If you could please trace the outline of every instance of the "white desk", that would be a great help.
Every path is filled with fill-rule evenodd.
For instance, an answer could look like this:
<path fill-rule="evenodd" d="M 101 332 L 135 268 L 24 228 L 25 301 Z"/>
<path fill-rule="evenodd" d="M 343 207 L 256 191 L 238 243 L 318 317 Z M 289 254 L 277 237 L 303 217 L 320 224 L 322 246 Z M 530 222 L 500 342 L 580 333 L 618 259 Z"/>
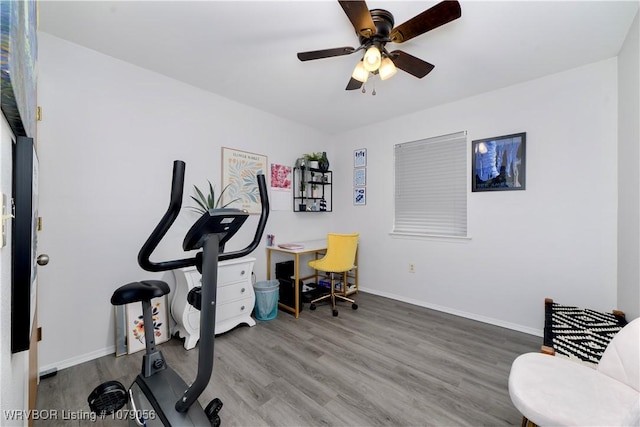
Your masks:
<path fill-rule="evenodd" d="M 304 246 L 299 249 L 287 249 L 276 246 L 267 246 L 267 278 L 269 281 L 272 277 L 271 270 L 271 257 L 273 252 L 276 252 L 291 255 L 294 259 L 294 299 L 295 303 L 293 307 L 287 305 L 280 302 L 279 307 L 293 313 L 298 319 L 300 311 L 301 303 L 299 300 L 299 280 L 307 280 L 314 277 L 316 284 L 318 281 L 318 272 L 316 271 L 311 275 L 300 278 L 300 259 L 301 255 L 313 254 L 314 259 L 318 259 L 326 253 L 327 245 L 326 238 L 321 239 L 297 242 L 289 242 Z M 352 290 L 348 291 L 349 294 L 357 292 L 358 286 L 357 251 L 356 256 L 354 272 L 352 276 L 355 286 Z M 347 292 L 346 279 L 345 279 L 343 288 L 346 296 Z"/>

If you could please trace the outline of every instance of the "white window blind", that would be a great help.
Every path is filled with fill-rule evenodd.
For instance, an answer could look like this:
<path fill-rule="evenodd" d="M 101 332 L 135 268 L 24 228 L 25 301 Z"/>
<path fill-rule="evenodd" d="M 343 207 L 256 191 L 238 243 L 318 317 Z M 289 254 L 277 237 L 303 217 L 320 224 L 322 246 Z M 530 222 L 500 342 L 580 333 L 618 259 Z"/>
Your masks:
<path fill-rule="evenodd" d="M 399 234 L 467 237 L 467 151 L 466 130 L 457 133 L 394 145 L 395 175 L 395 212 L 393 232 Z"/>

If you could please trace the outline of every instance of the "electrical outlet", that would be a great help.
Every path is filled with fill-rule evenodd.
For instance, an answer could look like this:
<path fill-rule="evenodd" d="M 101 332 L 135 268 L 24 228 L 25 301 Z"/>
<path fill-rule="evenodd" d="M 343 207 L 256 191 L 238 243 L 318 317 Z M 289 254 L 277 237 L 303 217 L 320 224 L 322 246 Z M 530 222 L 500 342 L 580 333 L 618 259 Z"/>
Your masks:
<path fill-rule="evenodd" d="M 411 263 L 410 262 L 408 269 L 409 273 L 415 273 L 415 264 Z"/>

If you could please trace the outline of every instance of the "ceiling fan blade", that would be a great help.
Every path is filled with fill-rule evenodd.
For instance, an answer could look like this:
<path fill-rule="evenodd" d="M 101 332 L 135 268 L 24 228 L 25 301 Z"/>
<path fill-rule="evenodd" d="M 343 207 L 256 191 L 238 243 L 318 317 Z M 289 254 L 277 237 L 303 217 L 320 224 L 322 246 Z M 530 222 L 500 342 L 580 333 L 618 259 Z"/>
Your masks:
<path fill-rule="evenodd" d="M 361 35 L 368 38 L 376 34 L 376 28 L 366 3 L 364 0 L 360 0 L 356 1 L 352 0 L 339 0 L 339 3 L 352 24 L 357 34 Z"/>
<path fill-rule="evenodd" d="M 422 78 L 432 71 L 435 66 L 416 57 L 399 50 L 395 50 L 389 54 L 395 66 L 400 69 L 418 78 Z"/>
<path fill-rule="evenodd" d="M 353 90 L 361 88 L 363 82 L 360 81 L 355 79 L 352 77 L 349 82 L 345 89 L 346 90 Z"/>
<path fill-rule="evenodd" d="M 339 47 L 341 48 L 336 48 L 320 50 L 314 51 L 302 52 L 297 53 L 297 56 L 300 61 L 305 61 L 318 59 L 339 56 L 351 54 L 356 50 L 352 47 Z"/>
<path fill-rule="evenodd" d="M 458 1 L 443 1 L 410 19 L 392 30 L 390 36 L 391 41 L 395 43 L 401 43 L 420 35 L 461 17 L 461 9 Z"/>

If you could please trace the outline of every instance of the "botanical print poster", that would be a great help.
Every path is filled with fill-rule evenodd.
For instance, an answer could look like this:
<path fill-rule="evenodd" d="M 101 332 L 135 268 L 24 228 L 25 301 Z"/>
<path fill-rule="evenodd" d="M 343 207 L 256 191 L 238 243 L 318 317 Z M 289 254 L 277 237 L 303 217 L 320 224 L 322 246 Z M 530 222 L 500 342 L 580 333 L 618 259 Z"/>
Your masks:
<path fill-rule="evenodd" d="M 287 210 L 291 209 L 292 193 L 292 167 L 284 165 L 271 163 L 271 185 L 270 204 L 271 210 Z"/>
<path fill-rule="evenodd" d="M 227 188 L 223 195 L 223 206 L 231 201 L 237 199 L 238 200 L 227 207 L 231 208 L 235 208 L 247 210 L 251 214 L 259 214 L 261 211 L 261 204 L 257 182 L 257 174 L 267 174 L 267 156 L 259 154 L 241 151 L 225 147 L 222 147 L 222 188 Z"/>
<path fill-rule="evenodd" d="M 142 309 L 142 304 L 138 302 L 132 303 L 126 305 L 126 322 L 127 352 L 131 354 L 145 348 L 145 340 L 144 325 Z M 154 326 L 155 343 L 160 344 L 166 341 L 170 338 L 169 333 L 167 300 L 166 295 L 151 300 L 152 317 Z"/>

